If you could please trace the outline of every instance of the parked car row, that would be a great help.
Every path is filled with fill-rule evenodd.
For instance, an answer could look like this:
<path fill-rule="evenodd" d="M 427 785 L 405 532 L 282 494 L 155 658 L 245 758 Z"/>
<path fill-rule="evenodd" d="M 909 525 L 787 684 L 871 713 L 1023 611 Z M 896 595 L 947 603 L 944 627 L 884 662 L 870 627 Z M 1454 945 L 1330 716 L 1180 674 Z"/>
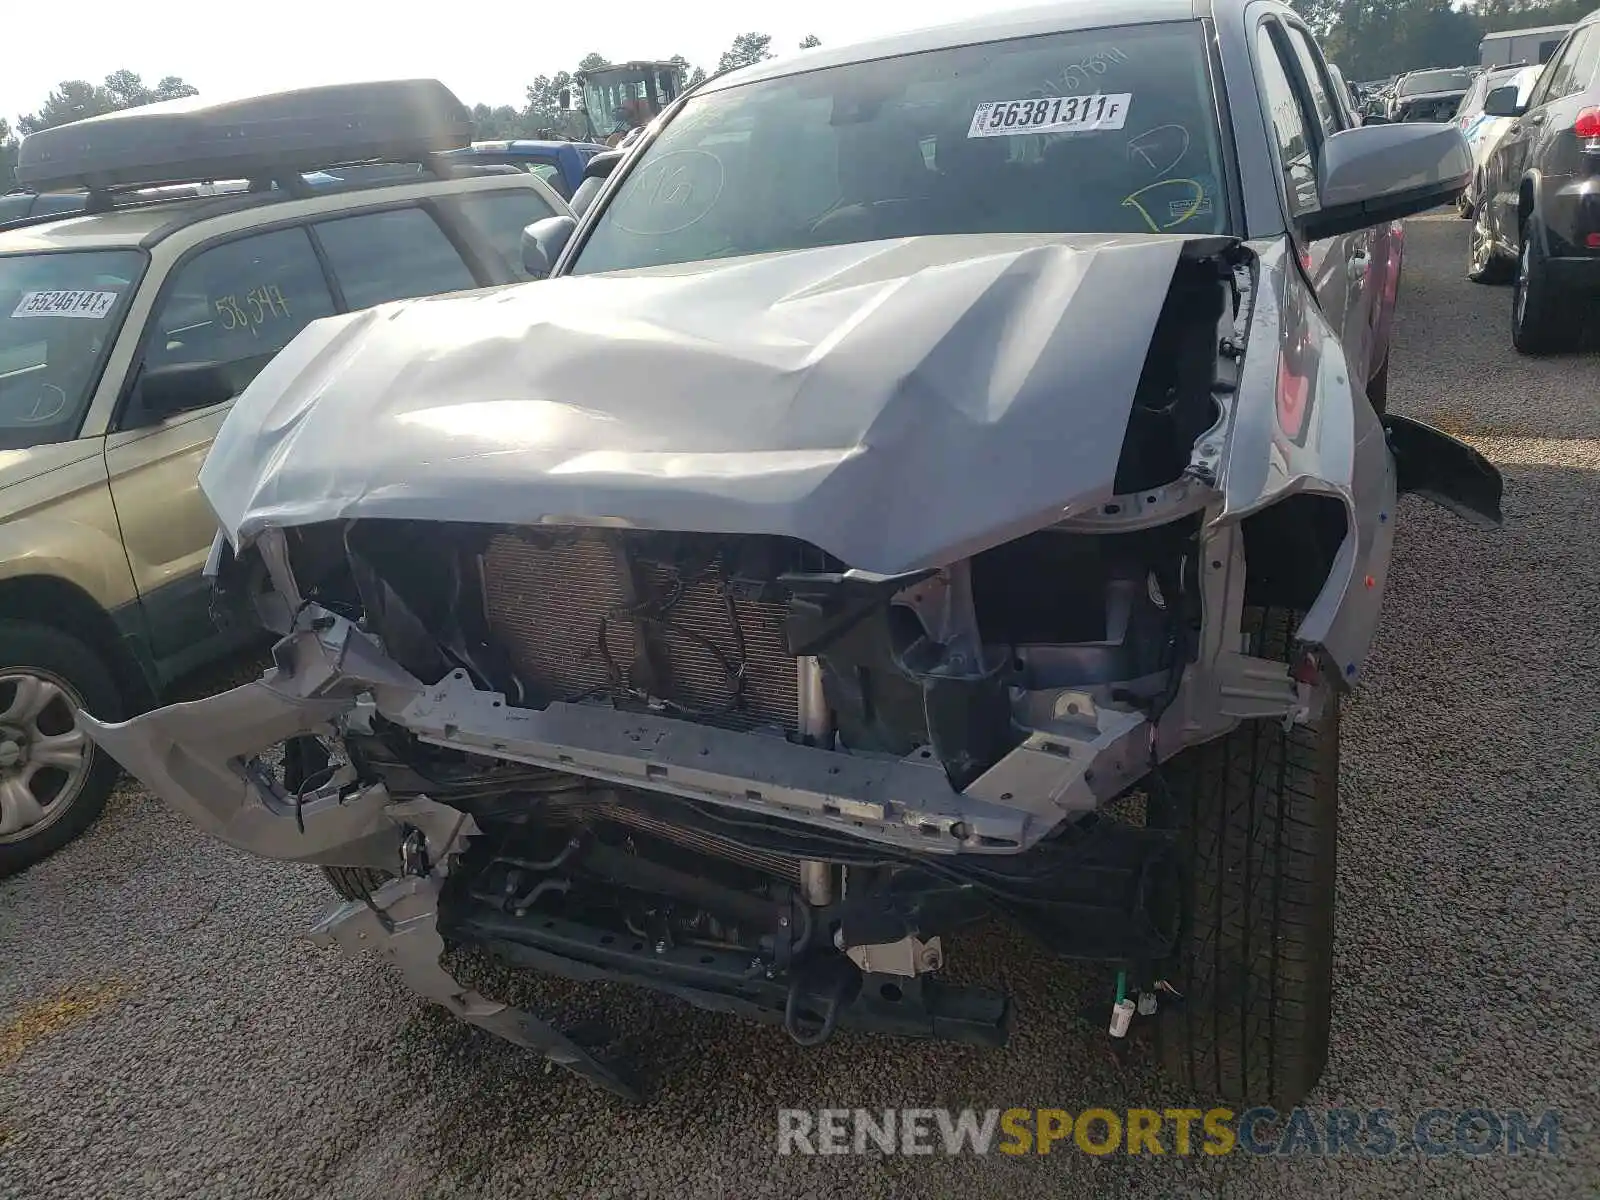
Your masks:
<path fill-rule="evenodd" d="M 1482 137 L 1474 173 L 1468 277 L 1481 284 L 1511 283 L 1511 336 L 1516 350 L 1533 355 L 1571 349 L 1592 325 L 1600 303 L 1600 10 L 1594 11 L 1571 28 L 1552 57 L 1531 79 L 1523 72 L 1497 82 L 1483 97 L 1483 118 L 1500 124 Z"/>
<path fill-rule="evenodd" d="M 1471 219 L 1482 184 L 1482 170 L 1487 158 L 1513 123 L 1511 118 L 1490 115 L 1483 110 L 1489 91 L 1502 86 L 1513 86 L 1517 88 L 1519 104 L 1526 104 L 1532 89 L 1542 70 L 1540 65 L 1519 65 L 1489 70 L 1479 76 L 1461 102 L 1456 114 L 1456 119 L 1468 141 L 1474 160 L 1473 178 L 1457 203 L 1458 212 L 1465 219 Z"/>
<path fill-rule="evenodd" d="M 1356 105 L 1366 122 L 1445 121 L 1455 117 L 1463 100 L 1485 68 L 1475 66 L 1429 68 L 1401 73 L 1386 80 L 1365 82 L 1355 85 Z"/>
<path fill-rule="evenodd" d="M 1482 284 L 1511 284 L 1511 341 L 1519 353 L 1544 354 L 1574 348 L 1593 325 L 1600 298 L 1600 13 L 1599 9 L 1573 25 L 1528 32 L 1550 35 L 1554 47 L 1543 62 L 1411 72 L 1386 83 L 1363 84 L 1366 122 L 1454 119 L 1466 138 L 1473 158 L 1472 176 L 1455 203 L 1461 216 L 1474 222 L 1468 249 L 1467 278 Z"/>
<path fill-rule="evenodd" d="M 533 174 L 462 162 L 466 110 L 436 83 L 353 85 L 47 130 L 22 142 L 17 173 L 36 189 L 87 188 L 86 210 L 0 231 L 0 420 L 16 447 L 0 624 L 0 837 L 15 870 L 91 820 L 117 763 L 216 837 L 255 855 L 321 865 L 341 899 L 315 930 L 320 941 L 382 951 L 421 994 L 623 1096 L 640 1093 L 601 1039 L 483 999 L 447 973 L 445 947 L 474 947 L 561 977 L 620 981 L 779 1025 L 807 1046 L 844 1027 L 999 1046 L 1014 1020 L 1003 989 L 946 978 L 945 957 L 972 923 L 996 916 L 1031 936 L 1034 953 L 1103 963 L 1110 1035 L 1154 1019 L 1164 1062 L 1188 1086 L 1235 1103 L 1297 1104 L 1323 1070 L 1331 1009 L 1341 698 L 1359 681 L 1380 614 L 1399 493 L 1417 492 L 1487 527 L 1500 522 L 1500 475 L 1461 441 L 1387 410 L 1389 352 L 1407 216 L 1456 199 L 1473 172 L 1464 133 L 1451 121 L 1363 128 L 1304 21 L 1275 0 L 1143 0 L 1110 10 L 1064 2 L 751 65 L 686 92 L 626 149 L 588 155 L 572 207 Z M 166 680 L 255 630 L 277 639 L 264 678 L 203 701 L 157 707 Z M 189 177 L 249 180 L 227 196 L 141 199 L 140 186 Z M 1149 797 L 1142 823 L 1113 817 L 1112 802 L 1138 789 Z M 247 134 L 271 124 L 271 156 Z"/>
<path fill-rule="evenodd" d="M 1447 121 L 1454 118 L 1462 100 L 1482 71 L 1480 67 L 1465 66 L 1460 67 L 1417 70 L 1399 75 L 1393 85 L 1381 97 L 1381 108 L 1369 112 L 1369 116 L 1378 116 L 1389 122 L 1428 121 Z"/>

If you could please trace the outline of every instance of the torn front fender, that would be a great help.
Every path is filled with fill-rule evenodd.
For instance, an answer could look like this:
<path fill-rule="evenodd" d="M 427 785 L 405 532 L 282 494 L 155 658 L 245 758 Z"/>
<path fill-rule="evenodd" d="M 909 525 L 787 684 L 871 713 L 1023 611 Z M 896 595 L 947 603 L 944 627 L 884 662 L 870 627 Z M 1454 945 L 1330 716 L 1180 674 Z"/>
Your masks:
<path fill-rule="evenodd" d="M 1497 528 L 1504 522 L 1502 513 L 1503 481 L 1498 469 L 1474 448 L 1442 431 L 1418 421 L 1391 414 L 1382 418 L 1388 443 L 1395 462 L 1398 492 L 1416 494 L 1431 500 L 1473 524 L 1483 528 Z"/>
<path fill-rule="evenodd" d="M 1297 639 L 1336 664 L 1335 681 L 1344 686 L 1354 681 L 1377 628 L 1392 544 L 1395 468 L 1376 414 L 1350 372 L 1339 336 L 1293 263 L 1287 241 L 1260 247 L 1260 277 L 1251 346 L 1246 355 L 1222 475 L 1225 502 L 1218 523 L 1238 521 L 1301 494 L 1336 499 L 1345 509 L 1345 536 L 1329 568 L 1327 578 L 1296 631 Z"/>
<path fill-rule="evenodd" d="M 429 803 L 427 813 L 393 803 L 383 786 L 357 787 L 352 770 L 334 771 L 318 786 L 293 795 L 285 791 L 262 756 L 292 736 L 332 732 L 333 723 L 355 708 L 359 694 L 406 697 L 423 689 L 348 622 L 332 621 L 315 606 L 304 609 L 295 632 L 274 646 L 275 667 L 261 679 L 202 700 L 175 704 L 117 723 L 103 722 L 84 712 L 79 719 L 88 736 L 159 797 L 221 841 L 261 857 L 326 865 L 395 867 L 402 826 L 420 827 L 430 839 L 449 833 L 445 826 L 465 818 L 454 810 Z"/>
<path fill-rule="evenodd" d="M 90 737 L 151 790 L 214 837 L 245 851 L 270 858 L 355 865 L 346 848 L 368 839 L 388 799 L 382 788 L 371 789 L 346 804 L 336 792 L 297 798 L 283 793 L 257 756 L 290 737 L 313 732 L 350 707 L 349 701 L 295 699 L 259 680 L 203 700 L 173 705 L 112 725 L 85 715 L 81 718 Z M 393 838 L 380 865 L 389 866 L 394 862 Z"/>

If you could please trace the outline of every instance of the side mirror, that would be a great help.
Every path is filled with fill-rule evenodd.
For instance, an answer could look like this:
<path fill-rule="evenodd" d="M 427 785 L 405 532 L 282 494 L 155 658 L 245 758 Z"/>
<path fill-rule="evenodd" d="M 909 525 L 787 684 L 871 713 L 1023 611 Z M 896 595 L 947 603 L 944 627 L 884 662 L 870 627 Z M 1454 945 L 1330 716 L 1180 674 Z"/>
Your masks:
<path fill-rule="evenodd" d="M 1324 144 L 1317 172 L 1318 212 L 1304 217 L 1302 226 L 1306 237 L 1314 241 L 1419 213 L 1453 200 L 1465 190 L 1473 169 L 1473 160 L 1466 139 L 1456 123 L 1413 122 L 1393 124 L 1371 124 L 1334 133 Z"/>
<path fill-rule="evenodd" d="M 523 269 L 534 279 L 543 279 L 549 275 L 576 226 L 575 219 L 565 214 L 542 219 L 526 227 L 521 235 L 521 250 Z"/>
<path fill-rule="evenodd" d="M 153 421 L 227 402 L 242 389 L 237 385 L 235 364 L 200 362 L 176 364 L 144 371 L 140 376 L 137 387 L 137 410 L 145 419 Z"/>
<path fill-rule="evenodd" d="M 558 102 L 559 106 L 562 111 L 570 111 L 572 106 L 572 95 L 569 88 L 561 88 L 558 93 Z"/>
<path fill-rule="evenodd" d="M 1486 96 L 1483 111 L 1489 117 L 1517 117 L 1522 115 L 1525 110 L 1518 102 L 1518 88 L 1514 86 L 1503 86 L 1492 89 Z"/>

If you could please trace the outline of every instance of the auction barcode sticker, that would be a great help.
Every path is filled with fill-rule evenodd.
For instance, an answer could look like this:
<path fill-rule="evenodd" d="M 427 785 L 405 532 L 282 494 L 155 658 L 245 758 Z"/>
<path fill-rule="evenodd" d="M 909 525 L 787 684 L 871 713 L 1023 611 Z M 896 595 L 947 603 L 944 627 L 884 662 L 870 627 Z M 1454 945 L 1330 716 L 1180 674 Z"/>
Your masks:
<path fill-rule="evenodd" d="M 53 290 L 26 292 L 12 313 L 11 317 L 29 317 L 48 316 L 95 319 L 104 318 L 114 305 L 118 294 L 114 292 L 77 290 Z"/>
<path fill-rule="evenodd" d="M 1057 133 L 1123 129 L 1132 98 L 1132 93 L 1097 94 L 980 103 L 973 116 L 967 137 L 1013 136 L 1036 133 Z"/>

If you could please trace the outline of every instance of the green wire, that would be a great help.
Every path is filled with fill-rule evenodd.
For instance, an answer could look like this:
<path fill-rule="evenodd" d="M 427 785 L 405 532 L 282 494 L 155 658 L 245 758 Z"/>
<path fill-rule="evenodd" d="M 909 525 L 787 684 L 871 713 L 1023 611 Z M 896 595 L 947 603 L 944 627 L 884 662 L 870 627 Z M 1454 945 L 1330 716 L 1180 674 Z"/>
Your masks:
<path fill-rule="evenodd" d="M 1117 974 L 1116 989 L 1116 1002 L 1120 1004 L 1126 997 L 1126 974 L 1125 970 L 1119 970 Z"/>

